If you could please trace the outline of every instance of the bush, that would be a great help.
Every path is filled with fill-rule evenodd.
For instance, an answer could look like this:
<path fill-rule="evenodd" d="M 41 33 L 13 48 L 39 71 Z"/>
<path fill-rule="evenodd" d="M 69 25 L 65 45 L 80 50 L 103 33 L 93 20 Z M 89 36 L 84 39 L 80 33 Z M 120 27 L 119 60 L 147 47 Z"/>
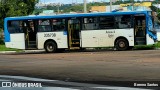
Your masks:
<path fill-rule="evenodd" d="M 155 44 L 156 48 L 160 48 L 160 41 Z"/>
<path fill-rule="evenodd" d="M 4 43 L 4 41 L 1 37 L 0 39 L 0 44 L 3 45 Z"/>
<path fill-rule="evenodd" d="M 137 45 L 139 46 L 135 46 L 134 49 L 137 50 L 146 50 L 155 49 L 156 46 L 154 45 Z"/>
<path fill-rule="evenodd" d="M 0 30 L 0 44 L 4 44 L 4 39 L 3 41 L 4 36 L 3 35 L 3 31 L 1 27 Z"/>

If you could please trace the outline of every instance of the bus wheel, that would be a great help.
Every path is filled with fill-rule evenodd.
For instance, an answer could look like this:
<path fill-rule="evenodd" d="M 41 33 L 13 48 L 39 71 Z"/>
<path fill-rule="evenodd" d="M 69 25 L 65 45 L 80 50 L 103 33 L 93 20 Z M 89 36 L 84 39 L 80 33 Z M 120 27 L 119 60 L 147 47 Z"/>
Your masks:
<path fill-rule="evenodd" d="M 57 51 L 57 47 L 56 43 L 55 43 L 52 41 L 48 41 L 47 44 L 46 42 L 44 47 L 46 51 L 46 52 L 51 53 L 53 53 Z"/>
<path fill-rule="evenodd" d="M 128 41 L 125 39 L 119 39 L 116 41 L 116 45 L 115 46 L 117 50 L 122 51 L 127 50 L 129 48 Z"/>

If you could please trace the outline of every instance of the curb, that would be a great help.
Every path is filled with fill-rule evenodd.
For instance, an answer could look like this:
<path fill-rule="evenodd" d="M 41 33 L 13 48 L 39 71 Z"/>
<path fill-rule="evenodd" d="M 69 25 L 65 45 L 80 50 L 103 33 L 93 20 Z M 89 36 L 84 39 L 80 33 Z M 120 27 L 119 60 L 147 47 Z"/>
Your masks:
<path fill-rule="evenodd" d="M 30 54 L 35 53 L 33 54 L 40 53 L 45 53 L 45 51 L 43 50 L 24 50 L 20 52 L 14 51 L 0 51 L 0 54 Z"/>
<path fill-rule="evenodd" d="M 18 53 L 16 51 L 0 51 L 0 54 L 11 54 Z"/>

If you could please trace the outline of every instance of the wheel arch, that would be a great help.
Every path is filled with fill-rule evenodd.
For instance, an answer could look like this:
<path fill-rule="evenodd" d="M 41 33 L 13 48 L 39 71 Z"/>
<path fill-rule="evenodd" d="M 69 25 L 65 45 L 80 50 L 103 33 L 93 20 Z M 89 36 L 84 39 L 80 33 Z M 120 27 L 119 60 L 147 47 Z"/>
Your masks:
<path fill-rule="evenodd" d="M 45 44 L 50 41 L 54 42 L 56 45 L 58 49 L 58 46 L 55 40 L 51 39 L 49 39 L 45 41 L 43 46 L 45 49 Z"/>

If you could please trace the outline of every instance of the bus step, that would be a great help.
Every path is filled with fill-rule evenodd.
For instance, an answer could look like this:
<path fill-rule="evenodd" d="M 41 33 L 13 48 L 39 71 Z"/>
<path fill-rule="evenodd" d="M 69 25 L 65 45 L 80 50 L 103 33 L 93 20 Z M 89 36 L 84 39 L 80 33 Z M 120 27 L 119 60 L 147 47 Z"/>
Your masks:
<path fill-rule="evenodd" d="M 70 47 L 70 50 L 79 49 L 81 48 L 79 47 Z"/>
<path fill-rule="evenodd" d="M 81 44 L 78 42 L 72 42 L 72 44 Z"/>
<path fill-rule="evenodd" d="M 28 48 L 25 50 L 37 50 L 37 48 Z"/>
<path fill-rule="evenodd" d="M 135 40 L 138 41 L 145 41 L 145 37 L 136 37 Z"/>
<path fill-rule="evenodd" d="M 37 45 L 35 44 L 30 44 L 29 43 L 28 48 L 37 48 Z"/>
<path fill-rule="evenodd" d="M 146 45 L 146 42 L 144 41 L 136 41 L 136 45 Z"/>
<path fill-rule="evenodd" d="M 36 44 L 36 41 L 29 41 L 29 44 Z"/>
<path fill-rule="evenodd" d="M 81 40 L 79 39 L 72 39 L 72 42 L 79 42 Z"/>
<path fill-rule="evenodd" d="M 74 44 L 69 45 L 72 47 L 80 47 L 80 44 L 78 44 L 74 43 Z"/>

